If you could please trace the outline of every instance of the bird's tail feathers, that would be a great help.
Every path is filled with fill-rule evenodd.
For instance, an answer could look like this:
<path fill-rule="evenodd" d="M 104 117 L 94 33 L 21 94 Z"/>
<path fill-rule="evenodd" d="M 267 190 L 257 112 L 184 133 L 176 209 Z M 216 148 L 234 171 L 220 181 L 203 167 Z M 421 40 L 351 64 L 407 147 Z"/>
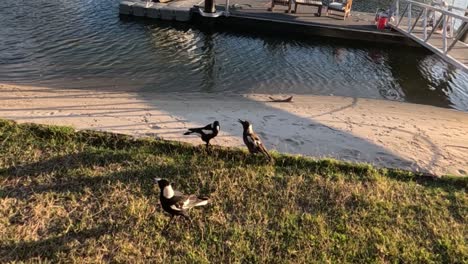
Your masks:
<path fill-rule="evenodd" d="M 265 150 L 264 153 L 267 157 L 269 161 L 272 161 L 273 160 L 272 156 L 268 153 L 269 152 Z"/>
<path fill-rule="evenodd" d="M 184 133 L 184 135 L 189 135 L 193 133 L 203 134 L 202 133 L 202 129 L 200 128 L 189 128 L 187 132 Z"/>
<path fill-rule="evenodd" d="M 206 197 L 197 197 L 197 200 L 195 204 L 194 203 L 194 207 L 207 205 L 209 201 L 210 200 Z"/>
<path fill-rule="evenodd" d="M 263 154 L 267 157 L 269 161 L 273 161 L 273 157 L 272 157 L 264 146 L 260 146 L 262 147 L 260 149 Z"/>

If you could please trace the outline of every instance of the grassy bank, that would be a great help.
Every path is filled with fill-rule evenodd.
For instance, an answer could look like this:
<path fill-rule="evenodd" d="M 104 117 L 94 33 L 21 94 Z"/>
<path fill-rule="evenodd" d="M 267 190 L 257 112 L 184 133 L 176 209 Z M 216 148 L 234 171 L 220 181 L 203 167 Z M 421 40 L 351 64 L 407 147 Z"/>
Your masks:
<path fill-rule="evenodd" d="M 0 253 L 0 262 L 49 260 L 53 262 L 97 262 L 104 261 L 121 262 L 166 261 L 196 263 L 219 262 L 271 262 L 275 263 L 326 262 L 409 262 L 460 263 L 468 261 L 467 234 L 468 197 L 466 193 L 467 178 L 451 178 L 433 179 L 395 170 L 378 170 L 368 166 L 279 155 L 275 155 L 276 163 L 269 164 L 259 157 L 251 157 L 241 150 L 216 148 L 208 156 L 203 148 L 166 141 L 136 140 L 126 136 L 86 131 L 76 132 L 72 128 L 43 126 L 28 124 L 22 125 L 0 120 Z M 158 199 L 159 191 L 153 183 L 155 177 L 168 178 L 179 190 L 211 196 L 212 204 L 191 212 L 194 220 L 193 228 L 181 219 L 166 235 L 160 231 L 170 218 L 162 212 Z"/>

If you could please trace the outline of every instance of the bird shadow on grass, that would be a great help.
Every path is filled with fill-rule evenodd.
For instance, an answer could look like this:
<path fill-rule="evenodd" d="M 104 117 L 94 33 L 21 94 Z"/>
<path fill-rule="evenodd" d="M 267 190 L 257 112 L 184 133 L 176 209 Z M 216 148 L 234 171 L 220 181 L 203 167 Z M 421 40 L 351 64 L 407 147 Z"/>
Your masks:
<path fill-rule="evenodd" d="M 5 177 L 22 177 L 26 176 L 31 177 L 35 177 L 41 175 L 55 173 L 61 173 L 81 167 L 105 166 L 111 163 L 118 163 L 129 162 L 135 160 L 130 153 L 116 152 L 105 150 L 88 151 L 52 157 L 46 160 L 42 160 L 33 163 L 16 165 L 11 166 L 0 173 L 0 178 Z"/>
<path fill-rule="evenodd" d="M 116 158 L 109 154 L 108 160 L 101 156 L 99 157 L 103 160 L 96 159 L 96 162 L 84 164 L 77 161 L 67 168 L 66 164 L 60 167 L 46 167 L 46 170 L 40 170 L 46 165 L 54 162 L 58 159 L 64 159 L 68 160 L 83 156 L 90 157 L 86 154 L 76 154 L 78 155 L 67 156 L 27 165 L 20 168 L 15 168 L 13 172 L 21 173 L 20 175 L 24 176 L 44 174 L 55 172 L 64 172 L 80 166 L 86 165 L 90 166 L 97 165 L 105 165 L 108 161 L 121 162 L 124 168 L 127 164 L 129 168 L 120 169 L 103 175 L 70 175 L 66 177 L 54 178 L 53 182 L 45 183 L 11 186 L 3 187 L 0 191 L 0 199 L 5 197 L 21 199 L 28 199 L 33 195 L 50 192 L 59 193 L 80 193 L 88 190 L 94 193 L 119 182 L 125 184 L 138 184 L 145 193 L 145 195 L 153 195 L 154 178 L 164 175 L 179 174 L 185 174 L 189 175 L 191 169 L 186 169 L 165 164 L 148 165 L 143 168 L 136 168 L 135 164 L 129 165 L 126 154 Z M 32 171 L 32 174 L 28 174 L 27 171 Z"/>
<path fill-rule="evenodd" d="M 311 173 L 328 177 L 338 174 L 359 180 L 372 179 L 377 173 L 390 178 L 406 182 L 413 181 L 428 187 L 441 188 L 449 190 L 466 188 L 466 182 L 461 179 L 457 183 L 453 183 L 456 179 L 443 179 L 421 176 L 408 172 L 393 170 L 380 170 L 366 164 L 361 165 L 331 160 L 316 160 L 290 155 L 275 155 L 275 162 L 269 162 L 263 157 L 259 155 L 250 155 L 243 150 L 213 146 L 208 149 L 175 142 L 152 140 L 136 140 L 135 145 L 144 146 L 151 151 L 147 154 L 158 155 L 183 155 L 176 164 L 168 163 L 142 165 L 132 151 L 112 151 L 108 149 L 88 150 L 83 152 L 64 155 L 32 163 L 12 166 L 0 172 L 0 178 L 34 177 L 51 174 L 55 177 L 52 182 L 36 184 L 33 178 L 33 183 L 23 185 L 17 184 L 0 188 L 0 198 L 11 197 L 22 199 L 27 199 L 32 195 L 47 192 L 81 192 L 87 189 L 97 192 L 105 184 L 112 184 L 117 181 L 124 183 L 138 183 L 145 190 L 147 195 L 153 195 L 153 177 L 176 177 L 168 180 L 177 180 L 180 176 L 187 177 L 191 175 L 193 167 L 191 157 L 196 156 L 196 163 L 205 163 L 207 158 L 220 159 L 235 166 L 275 166 L 278 172 L 286 173 L 290 170 L 301 169 Z M 120 169 L 103 175 L 76 175 L 75 169 L 101 167 L 105 168 L 110 164 L 117 165 Z M 99 136 L 106 137 L 107 133 L 100 133 L 92 132 L 99 146 L 110 147 L 106 144 L 102 145 L 105 140 L 100 140 Z M 110 143 L 111 148 L 115 143 Z"/>
<path fill-rule="evenodd" d="M 118 192 L 122 191 L 140 196 L 149 197 L 150 203 L 158 204 L 159 190 L 155 189 L 154 177 L 162 177 L 178 181 L 179 177 L 190 177 L 192 168 L 179 164 L 149 164 L 142 167 L 135 163 L 132 163 L 122 169 L 105 171 L 103 175 L 71 175 L 66 177 L 52 178 L 46 183 L 35 183 L 5 187 L 0 190 L 0 198 L 13 198 L 25 200 L 31 200 L 44 195 L 53 194 L 57 197 L 65 197 L 66 201 L 75 194 L 90 193 L 97 200 L 105 199 L 114 193 L 114 188 L 117 188 Z M 0 262 L 19 261 L 26 261 L 38 257 L 52 259 L 59 253 L 67 254 L 74 246 L 70 243 L 77 240 L 82 244 L 89 239 L 98 238 L 103 235 L 119 232 L 118 224 L 109 223 L 95 228 L 79 231 L 72 231 L 60 236 L 35 241 L 4 243 L 0 242 Z M 82 153 L 67 155 L 60 157 L 54 157 L 48 160 L 11 168 L 15 175 L 27 176 L 31 173 L 37 176 L 43 176 L 43 173 L 54 173 L 69 170 L 82 166 L 106 165 L 111 162 L 118 162 L 125 163 L 128 157 L 125 155 L 121 156 L 103 152 L 95 155 L 95 162 L 90 162 L 88 158 L 94 156 L 89 153 Z M 181 219 L 176 222 L 176 228 L 192 226 Z M 68 161 L 59 166 L 51 167 L 47 165 L 64 160 Z M 148 221 L 154 221 L 152 213 Z M 118 206 L 113 207 L 114 213 Z M 82 208 L 72 208 L 80 211 Z M 13 225 L 18 224 L 12 221 Z M 199 228 L 196 224 L 194 228 Z"/>
<path fill-rule="evenodd" d="M 109 223 L 105 224 L 102 224 L 96 227 L 78 231 L 71 231 L 65 234 L 59 236 L 43 239 L 36 241 L 23 241 L 15 243 L 0 243 L 0 262 L 28 261 L 29 259 L 40 257 L 41 259 L 48 258 L 53 258 L 58 252 L 67 254 L 72 249 L 70 243 L 76 241 L 83 243 L 87 240 L 92 238 L 97 239 L 103 235 L 110 234 L 117 232 L 118 228 Z"/>

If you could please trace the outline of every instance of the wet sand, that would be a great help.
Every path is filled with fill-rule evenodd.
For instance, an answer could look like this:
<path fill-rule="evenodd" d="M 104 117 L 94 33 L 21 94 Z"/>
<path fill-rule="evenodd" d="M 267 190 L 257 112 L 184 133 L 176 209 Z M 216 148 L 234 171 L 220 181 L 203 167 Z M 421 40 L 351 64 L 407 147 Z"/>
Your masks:
<path fill-rule="evenodd" d="M 269 97 L 284 98 L 291 95 L 188 94 L 184 93 L 159 94 L 154 93 L 99 91 L 87 89 L 63 89 L 0 84 L 0 118 L 11 119 L 20 122 L 32 122 L 44 124 L 67 125 L 80 129 L 90 129 L 108 131 L 140 136 L 155 136 L 170 140 L 178 140 L 195 144 L 203 143 L 195 136 L 182 136 L 183 132 L 189 127 L 205 125 L 216 120 L 220 121 L 222 130 L 219 136 L 211 142 L 216 145 L 243 147 L 241 125 L 236 121 L 240 118 L 249 120 L 268 148 L 281 152 L 311 156 L 317 158 L 328 157 L 349 161 L 370 163 L 377 166 L 421 171 L 437 175 L 449 174 L 466 176 L 468 172 L 468 113 L 453 110 L 421 105 L 378 100 L 329 96 L 313 96 L 295 95 L 292 103 L 269 102 Z"/>

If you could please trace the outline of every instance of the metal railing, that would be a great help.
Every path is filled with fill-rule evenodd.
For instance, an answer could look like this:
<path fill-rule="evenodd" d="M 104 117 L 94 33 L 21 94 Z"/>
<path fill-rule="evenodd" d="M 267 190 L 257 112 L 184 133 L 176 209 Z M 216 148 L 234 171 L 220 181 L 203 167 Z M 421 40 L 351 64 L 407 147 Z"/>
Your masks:
<path fill-rule="evenodd" d="M 460 40 L 460 39 L 468 29 L 468 18 L 466 15 L 468 10 L 452 6 L 442 7 L 433 6 L 410 0 L 396 0 L 395 5 L 395 16 L 396 20 L 394 23 L 396 27 L 404 31 L 421 42 L 428 44 L 429 40 L 442 24 L 442 31 L 441 35 L 442 39 L 442 47 L 441 52 L 446 55 Z M 417 25 L 420 19 L 422 19 L 422 38 L 418 36 L 413 32 Z M 465 11 L 465 15 L 460 15 L 452 12 L 452 10 Z M 429 22 L 432 19 L 432 29 L 428 33 Z M 455 29 L 455 21 L 457 20 L 461 22 L 457 29 Z M 400 25 L 406 17 L 405 25 Z M 404 6 L 403 12 L 400 12 L 402 6 Z M 413 13 L 417 14 L 415 18 L 413 18 Z M 449 39 L 451 39 L 452 43 L 448 43 Z M 433 48 L 440 49 L 432 45 Z M 439 17 L 436 16 L 437 13 Z"/>

